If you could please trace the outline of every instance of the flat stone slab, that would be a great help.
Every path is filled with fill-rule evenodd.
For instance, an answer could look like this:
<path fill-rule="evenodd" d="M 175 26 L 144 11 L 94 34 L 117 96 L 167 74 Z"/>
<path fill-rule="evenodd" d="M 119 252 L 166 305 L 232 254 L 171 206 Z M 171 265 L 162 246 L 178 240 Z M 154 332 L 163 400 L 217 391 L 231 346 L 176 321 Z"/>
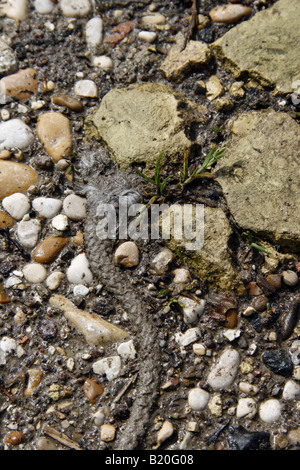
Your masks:
<path fill-rule="evenodd" d="M 162 64 L 161 70 L 169 81 L 178 82 L 182 82 L 187 74 L 201 68 L 209 62 L 211 57 L 211 51 L 207 44 L 201 41 L 189 40 L 184 48 L 185 38 L 181 32 L 176 37 L 176 43 L 171 48 L 166 58 Z"/>
<path fill-rule="evenodd" d="M 223 36 L 212 44 L 212 48 L 217 56 L 236 78 L 248 76 L 258 81 L 264 86 L 274 87 L 277 93 L 285 94 L 294 92 L 299 88 L 300 72 L 300 56 L 299 52 L 300 34 L 300 9 L 298 0 L 280 0 L 271 7 L 258 13 L 249 20 L 241 23 L 230 30 Z"/>
<path fill-rule="evenodd" d="M 230 253 L 229 246 L 233 233 L 228 220 L 225 214 L 221 208 L 204 207 L 204 220 L 203 245 L 194 249 L 188 248 L 189 244 L 188 240 L 184 237 L 176 237 L 175 231 L 178 226 L 178 222 L 175 223 L 171 214 L 171 235 L 169 240 L 165 240 L 170 249 L 175 253 L 179 250 L 184 255 L 185 263 L 194 270 L 201 280 L 205 281 L 215 289 L 219 289 L 226 292 L 231 292 L 235 291 L 237 295 L 245 295 L 246 291 L 242 281 L 239 276 Z M 168 210 L 162 216 L 162 218 L 168 216 Z M 191 225 L 195 225 L 194 218 Z M 202 228 L 193 227 L 197 230 Z"/>
<path fill-rule="evenodd" d="M 171 88 L 159 83 L 138 83 L 122 89 L 114 89 L 105 95 L 97 111 L 86 118 L 85 129 L 89 136 L 106 145 L 118 167 L 123 171 L 136 164 L 144 165 L 146 169 L 154 169 L 159 155 L 163 152 L 162 164 L 166 169 L 169 164 L 181 162 L 184 150 L 189 148 L 192 143 L 187 136 L 187 127 L 196 121 L 203 122 L 205 118 L 206 109 L 189 101 L 182 95 L 175 92 Z"/>
<path fill-rule="evenodd" d="M 286 113 L 278 113 L 272 110 L 245 112 L 234 120 L 231 125 L 232 134 L 227 143 L 227 155 L 218 162 L 215 171 L 215 175 L 223 190 L 230 211 L 238 225 L 243 229 L 252 231 L 261 237 L 265 237 L 274 243 L 278 243 L 292 252 L 297 251 L 300 247 L 300 213 L 299 209 L 300 187 L 299 182 L 300 158 L 299 154 L 300 128 L 299 124 Z"/>

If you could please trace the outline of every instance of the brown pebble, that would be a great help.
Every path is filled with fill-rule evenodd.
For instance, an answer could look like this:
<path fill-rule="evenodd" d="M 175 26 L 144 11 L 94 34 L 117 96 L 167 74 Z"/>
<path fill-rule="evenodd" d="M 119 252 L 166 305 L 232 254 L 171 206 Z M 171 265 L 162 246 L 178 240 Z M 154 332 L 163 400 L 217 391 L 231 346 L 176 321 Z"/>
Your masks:
<path fill-rule="evenodd" d="M 87 379 L 84 383 L 83 387 L 84 393 L 86 397 L 92 404 L 96 403 L 96 399 L 97 397 L 102 395 L 104 391 L 104 387 L 100 384 L 99 384 L 92 379 Z"/>
<path fill-rule="evenodd" d="M 72 133 L 71 124 L 68 118 L 59 112 L 48 112 L 39 116 L 36 129 L 38 137 L 45 150 L 53 159 L 56 163 L 65 156 L 70 156 L 72 152 Z"/>
<path fill-rule="evenodd" d="M 294 328 L 296 325 L 299 317 L 300 311 L 300 296 L 296 296 L 291 305 L 288 311 L 283 314 L 281 321 L 281 329 L 282 339 L 285 340 L 289 338 L 293 332 Z"/>
<path fill-rule="evenodd" d="M 226 317 L 224 325 L 227 328 L 234 328 L 237 326 L 238 318 L 237 311 L 234 309 L 229 309 L 226 313 Z"/>
<path fill-rule="evenodd" d="M 0 229 L 11 228 L 14 224 L 14 222 L 12 218 L 6 214 L 4 212 L 0 211 Z"/>
<path fill-rule="evenodd" d="M 5 160 L 10 158 L 11 156 L 11 152 L 9 150 L 3 149 L 5 150 L 0 151 L 0 159 L 1 159 Z"/>
<path fill-rule="evenodd" d="M 75 112 L 81 112 L 83 109 L 83 104 L 78 100 L 74 98 L 64 94 L 58 94 L 53 97 L 53 103 L 59 106 L 64 106 Z"/>
<path fill-rule="evenodd" d="M 210 18 L 215 22 L 231 24 L 235 23 L 242 19 L 242 18 L 250 16 L 252 11 L 250 7 L 239 4 L 229 4 L 225 5 L 218 6 L 212 9 L 209 13 Z"/>
<path fill-rule="evenodd" d="M 269 300 L 266 296 L 262 295 L 255 297 L 252 303 L 253 308 L 258 312 L 263 312 L 266 308 L 269 301 Z"/>
<path fill-rule="evenodd" d="M 83 238 L 83 233 L 81 232 L 77 232 L 73 238 L 73 243 L 78 246 L 79 246 L 83 245 L 84 237 Z"/>
<path fill-rule="evenodd" d="M 32 256 L 34 261 L 41 263 L 50 263 L 54 261 L 58 256 L 62 249 L 65 247 L 69 240 L 69 238 L 58 237 L 52 236 L 48 236 L 36 247 L 34 251 Z"/>
<path fill-rule="evenodd" d="M 36 91 L 38 86 L 37 73 L 33 68 L 27 68 L 16 73 L 2 78 L 0 81 L 0 90 L 4 92 L 5 95 L 21 100 L 27 99 Z"/>
<path fill-rule="evenodd" d="M 0 304 L 9 303 L 11 299 L 10 298 L 6 293 L 3 288 L 2 284 L 0 282 Z"/>
<path fill-rule="evenodd" d="M 14 432 L 10 432 L 5 435 L 3 440 L 5 444 L 13 445 L 18 445 L 24 441 L 25 439 L 25 435 L 20 431 L 12 431 Z"/>
<path fill-rule="evenodd" d="M 280 274 L 271 274 L 267 276 L 267 282 L 277 289 L 280 289 L 282 285 L 282 278 Z"/>
<path fill-rule="evenodd" d="M 37 182 L 38 177 L 34 170 L 27 165 L 20 163 L 9 161 L 0 160 L 0 200 L 7 196 L 17 192 L 25 192 L 29 186 Z"/>
<path fill-rule="evenodd" d="M 261 289 L 255 282 L 251 281 L 247 286 L 247 288 L 249 295 L 254 296 L 258 296 L 262 294 L 262 290 Z"/>

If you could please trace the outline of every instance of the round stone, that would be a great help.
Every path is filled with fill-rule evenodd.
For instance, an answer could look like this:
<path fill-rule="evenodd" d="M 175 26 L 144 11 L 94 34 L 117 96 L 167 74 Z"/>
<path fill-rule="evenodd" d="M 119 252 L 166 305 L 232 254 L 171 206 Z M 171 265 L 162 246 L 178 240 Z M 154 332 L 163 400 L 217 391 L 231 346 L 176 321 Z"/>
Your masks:
<path fill-rule="evenodd" d="M 17 118 L 18 119 L 13 119 L 0 123 L 0 150 L 5 150 L 16 149 L 25 150 L 30 147 L 34 140 L 34 136 L 31 130 L 21 119 Z"/>
<path fill-rule="evenodd" d="M 115 253 L 115 260 L 116 264 L 120 265 L 127 268 L 134 267 L 138 265 L 139 261 L 139 251 L 137 246 L 134 242 L 130 241 L 121 244 L 117 249 Z"/>
<path fill-rule="evenodd" d="M 282 408 L 280 401 L 276 399 L 270 399 L 263 402 L 260 406 L 259 411 L 259 415 L 261 420 L 267 423 L 272 423 L 279 420 L 281 416 L 281 412 Z"/>
<path fill-rule="evenodd" d="M 284 388 L 283 389 L 282 398 L 285 400 L 291 400 L 298 399 L 300 394 L 300 384 L 296 382 L 293 380 L 288 380 L 285 384 Z"/>
<path fill-rule="evenodd" d="M 209 374 L 207 379 L 210 386 L 214 389 L 225 389 L 231 386 L 236 376 L 239 367 L 240 361 L 240 357 L 238 352 L 234 349 L 229 348 L 224 351 L 217 362 L 213 367 Z"/>
<path fill-rule="evenodd" d="M 235 23 L 242 19 L 242 18 L 250 16 L 252 12 L 251 8 L 240 4 L 228 4 L 226 5 L 218 6 L 212 9 L 209 13 L 210 18 L 215 22 L 218 22 L 230 24 Z"/>
<path fill-rule="evenodd" d="M 101 55 L 103 56 L 97 56 L 93 58 L 93 65 L 101 69 L 105 70 L 109 70 L 113 68 L 113 62 L 111 58 L 107 56 Z"/>
<path fill-rule="evenodd" d="M 188 395 L 188 404 L 192 409 L 196 411 L 203 410 L 207 405 L 209 401 L 210 395 L 208 392 L 200 388 L 195 388 L 191 390 L 190 391 Z"/>
<path fill-rule="evenodd" d="M 35 284 L 43 282 L 46 278 L 47 276 L 47 272 L 44 266 L 40 264 L 36 263 L 31 263 L 26 265 L 23 269 L 23 273 L 25 277 L 26 280 L 31 283 Z"/>
<path fill-rule="evenodd" d="M 42 197 L 38 197 L 33 200 L 32 205 L 33 209 L 40 215 L 48 219 L 54 217 L 60 210 L 62 206 L 62 201 L 58 199 L 52 198 Z"/>
<path fill-rule="evenodd" d="M 68 218 L 72 220 L 77 221 L 84 219 L 86 215 L 86 199 L 83 198 L 75 194 L 71 194 L 65 198 L 63 202 L 63 208 L 65 213 Z"/>
<path fill-rule="evenodd" d="M 282 272 L 282 277 L 284 284 L 285 284 L 292 287 L 296 285 L 298 282 L 298 277 L 297 273 L 291 270 L 287 270 L 287 271 Z"/>
<path fill-rule="evenodd" d="M 93 80 L 84 79 L 76 82 L 74 88 L 74 92 L 77 96 L 81 97 L 90 98 L 94 98 L 98 96 L 98 89 L 96 84 Z"/>
<path fill-rule="evenodd" d="M 18 238 L 22 246 L 26 248 L 34 248 L 38 241 L 39 236 L 41 229 L 41 224 L 39 220 L 35 219 L 30 219 L 29 216 L 25 216 L 18 224 L 17 228 L 17 232 Z"/>
<path fill-rule="evenodd" d="M 94 17 L 89 20 L 86 25 L 86 40 L 87 44 L 91 47 L 95 47 L 102 43 L 103 35 L 103 21 L 101 17 Z"/>
<path fill-rule="evenodd" d="M 50 0 L 35 0 L 34 2 L 34 6 L 37 12 L 41 14 L 47 14 L 51 13 L 54 8 L 55 4 Z"/>
<path fill-rule="evenodd" d="M 60 5 L 60 7 L 64 16 L 69 17 L 75 18 L 80 17 L 84 17 L 90 12 L 91 8 L 91 4 L 89 0 L 61 0 Z"/>
<path fill-rule="evenodd" d="M 30 207 L 31 207 L 29 198 L 24 194 L 22 193 L 15 193 L 3 199 L 2 204 L 3 207 L 10 216 L 17 220 L 21 220 L 24 216 L 30 209 Z"/>
<path fill-rule="evenodd" d="M 149 43 L 153 43 L 156 39 L 157 38 L 157 34 L 156 32 L 146 31 L 140 31 L 138 35 L 139 39 L 141 39 L 141 40 Z"/>

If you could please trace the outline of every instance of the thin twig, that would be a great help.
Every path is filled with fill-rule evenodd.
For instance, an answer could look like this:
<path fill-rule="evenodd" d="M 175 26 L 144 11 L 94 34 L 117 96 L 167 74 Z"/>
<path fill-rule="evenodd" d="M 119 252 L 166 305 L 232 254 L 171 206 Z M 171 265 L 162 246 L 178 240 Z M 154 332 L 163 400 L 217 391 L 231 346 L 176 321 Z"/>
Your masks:
<path fill-rule="evenodd" d="M 191 18 L 188 30 L 186 34 L 183 46 L 181 50 L 181 53 L 186 47 L 188 42 L 192 37 L 195 29 L 198 25 L 198 19 L 197 4 L 197 0 L 192 0 L 191 14 Z"/>

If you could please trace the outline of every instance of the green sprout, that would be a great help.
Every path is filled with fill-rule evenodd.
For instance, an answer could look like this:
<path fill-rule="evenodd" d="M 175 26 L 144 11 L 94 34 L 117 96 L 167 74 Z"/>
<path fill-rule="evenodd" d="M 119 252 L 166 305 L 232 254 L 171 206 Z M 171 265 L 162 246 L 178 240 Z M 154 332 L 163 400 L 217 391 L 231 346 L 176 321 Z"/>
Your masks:
<path fill-rule="evenodd" d="M 167 183 L 170 178 L 172 178 L 172 175 L 170 175 L 161 181 L 161 177 L 160 171 L 161 167 L 161 159 L 163 155 L 163 153 L 161 153 L 158 158 L 156 165 L 155 173 L 153 178 L 148 177 L 146 174 L 137 169 L 136 170 L 137 173 L 144 178 L 144 179 L 157 187 L 157 191 L 160 196 L 164 195 Z"/>
<path fill-rule="evenodd" d="M 253 241 L 253 238 L 250 232 L 248 230 L 246 234 L 246 235 L 251 246 L 253 248 L 259 251 L 263 252 L 268 255 L 270 255 L 270 254 L 264 246 L 259 245 Z"/>
<path fill-rule="evenodd" d="M 201 166 L 195 168 L 189 176 L 188 173 L 188 160 L 187 153 L 184 154 L 183 169 L 180 173 L 180 179 L 181 183 L 185 186 L 189 184 L 193 181 L 200 178 L 207 177 L 212 177 L 211 168 L 219 159 L 225 156 L 225 151 L 226 147 L 222 147 L 219 149 L 215 146 L 208 154 L 205 159 Z"/>

